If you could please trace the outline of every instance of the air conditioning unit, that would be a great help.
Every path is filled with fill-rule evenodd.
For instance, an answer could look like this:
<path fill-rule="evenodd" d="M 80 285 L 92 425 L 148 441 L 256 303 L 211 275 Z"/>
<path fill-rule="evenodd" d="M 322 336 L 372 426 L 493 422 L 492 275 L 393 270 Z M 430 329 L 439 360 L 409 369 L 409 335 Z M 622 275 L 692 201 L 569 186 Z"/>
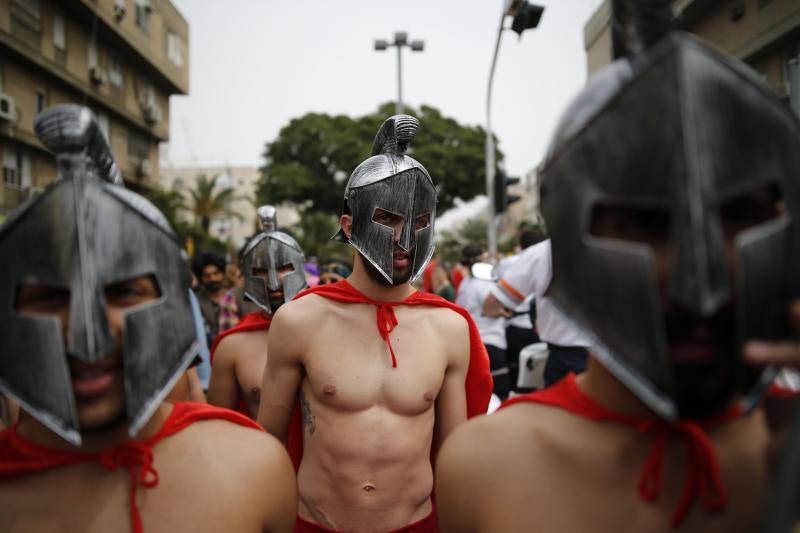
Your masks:
<path fill-rule="evenodd" d="M 92 83 L 97 84 L 103 84 L 106 80 L 106 76 L 105 72 L 98 67 L 95 66 L 90 68 L 89 72 L 89 76 Z"/>
<path fill-rule="evenodd" d="M 152 170 L 153 172 L 151 161 L 146 159 L 140 162 L 137 169 L 137 176 L 141 178 L 147 178 L 152 176 Z"/>
<path fill-rule="evenodd" d="M 142 110 L 144 119 L 147 123 L 151 125 L 155 125 L 161 122 L 162 116 L 161 107 L 154 103 L 147 103 L 142 106 Z"/>
<path fill-rule="evenodd" d="M 115 20 L 119 22 L 120 21 L 125 17 L 126 11 L 124 5 L 120 5 L 118 4 L 114 6 L 114 16 Z"/>
<path fill-rule="evenodd" d="M 0 92 L 0 119 L 10 121 L 14 121 L 16 117 L 16 110 L 15 101 L 14 97 L 8 94 Z"/>

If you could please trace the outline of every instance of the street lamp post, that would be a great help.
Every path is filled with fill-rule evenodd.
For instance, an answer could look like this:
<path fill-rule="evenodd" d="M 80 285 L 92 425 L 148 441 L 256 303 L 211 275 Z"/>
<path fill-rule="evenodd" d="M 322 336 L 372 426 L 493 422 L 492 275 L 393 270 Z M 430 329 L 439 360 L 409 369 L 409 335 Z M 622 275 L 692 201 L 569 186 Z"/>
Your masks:
<path fill-rule="evenodd" d="M 544 7 L 531 4 L 524 0 L 505 0 L 504 10 L 501 14 L 495 46 L 488 81 L 486 107 L 486 139 L 485 144 L 486 176 L 486 193 L 489 201 L 488 206 L 487 243 L 490 254 L 497 254 L 497 232 L 499 224 L 499 218 L 495 210 L 494 182 L 495 176 L 495 147 L 491 122 L 491 108 L 493 80 L 502 34 L 505 29 L 504 24 L 506 17 L 513 17 L 511 29 L 520 35 L 526 29 L 535 28 L 539 24 Z"/>
<path fill-rule="evenodd" d="M 397 79 L 397 91 L 396 114 L 401 114 L 403 111 L 402 88 L 402 47 L 408 47 L 415 52 L 420 52 L 424 50 L 424 41 L 420 40 L 409 41 L 407 32 L 396 32 L 394 36 L 394 41 L 390 43 L 386 40 L 380 39 L 376 39 L 374 43 L 374 47 L 376 51 L 385 51 L 390 46 L 396 47 L 397 51 L 397 70 L 398 74 Z"/>

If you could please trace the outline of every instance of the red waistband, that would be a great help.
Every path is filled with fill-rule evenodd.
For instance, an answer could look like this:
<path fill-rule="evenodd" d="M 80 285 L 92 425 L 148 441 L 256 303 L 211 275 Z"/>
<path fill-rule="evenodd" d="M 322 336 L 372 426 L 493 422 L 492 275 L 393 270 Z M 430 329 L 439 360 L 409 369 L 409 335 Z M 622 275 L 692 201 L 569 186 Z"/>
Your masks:
<path fill-rule="evenodd" d="M 429 515 L 419 520 L 398 529 L 391 530 L 387 533 L 438 533 L 439 531 L 437 516 L 433 507 Z M 298 515 L 293 533 L 340 533 L 340 531 L 327 528 L 303 518 Z"/>

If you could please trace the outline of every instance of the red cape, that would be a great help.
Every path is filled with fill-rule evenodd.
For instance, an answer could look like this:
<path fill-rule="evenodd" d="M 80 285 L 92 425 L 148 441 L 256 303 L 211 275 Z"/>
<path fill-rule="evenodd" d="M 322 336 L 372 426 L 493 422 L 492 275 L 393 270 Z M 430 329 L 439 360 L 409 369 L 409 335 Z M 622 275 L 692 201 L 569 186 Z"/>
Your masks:
<path fill-rule="evenodd" d="M 298 294 L 295 299 L 314 294 L 337 301 L 349 303 L 365 303 L 377 306 L 377 326 L 381 335 L 387 342 L 394 366 L 398 364 L 389 339 L 389 333 L 397 323 L 393 308 L 401 305 L 446 307 L 462 316 L 468 322 L 470 342 L 470 360 L 465 382 L 468 418 L 483 414 L 487 411 L 493 388 L 488 355 L 477 328 L 469 313 L 463 308 L 432 293 L 417 291 L 401 302 L 383 302 L 371 300 L 359 292 L 345 280 L 336 283 L 317 286 L 306 290 Z M 303 454 L 303 435 L 299 405 L 296 402 L 288 431 L 287 450 L 297 471 Z"/>
<path fill-rule="evenodd" d="M 613 412 L 582 392 L 576 383 L 575 374 L 571 373 L 549 388 L 509 399 L 501 405 L 501 409 L 518 403 L 537 403 L 562 409 L 585 419 L 616 423 L 628 426 L 651 438 L 650 451 L 639 480 L 637 489 L 641 498 L 646 501 L 654 501 L 660 493 L 664 456 L 668 438 L 672 435 L 681 438 L 687 449 L 686 458 L 686 478 L 683 492 L 671 520 L 672 527 L 680 526 L 696 497 L 708 510 L 721 510 L 727 505 L 728 495 L 723 483 L 714 445 L 704 428 L 713 428 L 735 420 L 743 415 L 743 410 L 737 402 L 724 411 L 700 423 L 690 420 L 681 420 L 671 423 L 656 417 L 635 417 Z M 787 392 L 773 386 L 769 391 L 769 396 L 786 396 Z"/>
<path fill-rule="evenodd" d="M 210 353 L 210 360 L 213 365 L 214 354 L 220 342 L 227 336 L 235 333 L 267 329 L 270 327 L 271 319 L 266 317 L 261 311 L 253 312 L 246 315 L 239 321 L 237 325 L 219 334 L 213 342 Z M 250 410 L 240 389 L 237 396 L 236 411 L 250 418 Z"/>
<path fill-rule="evenodd" d="M 222 332 L 215 338 L 210 351 L 210 359 L 213 364 L 214 354 L 220 342 L 226 337 L 231 334 L 240 332 L 251 331 L 270 328 L 271 319 L 266 317 L 261 311 L 253 312 L 246 315 L 233 327 Z"/>
<path fill-rule="evenodd" d="M 130 507 L 132 532 L 142 533 L 142 525 L 135 497 L 137 485 L 141 485 L 145 488 L 155 487 L 158 483 L 158 472 L 153 465 L 153 447 L 162 440 L 175 434 L 196 422 L 213 419 L 222 419 L 250 428 L 262 430 L 255 422 L 233 411 L 199 403 L 180 402 L 174 404 L 172 411 L 159 431 L 153 436 L 143 441 L 132 440 L 102 452 L 91 454 L 53 449 L 42 446 L 28 440 L 17 432 L 16 425 L 0 433 L 0 480 L 7 479 L 63 466 L 98 461 L 109 471 L 121 467 L 127 469 L 130 477 Z"/>

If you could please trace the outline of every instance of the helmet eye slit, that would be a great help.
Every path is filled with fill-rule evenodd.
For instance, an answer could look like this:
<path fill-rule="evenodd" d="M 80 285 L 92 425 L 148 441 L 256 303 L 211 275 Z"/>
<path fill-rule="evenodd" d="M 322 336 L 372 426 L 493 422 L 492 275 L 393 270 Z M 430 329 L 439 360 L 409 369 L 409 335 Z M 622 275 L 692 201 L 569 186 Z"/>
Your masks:
<path fill-rule="evenodd" d="M 69 288 L 22 282 L 17 285 L 14 305 L 14 309 L 22 313 L 39 314 L 54 314 L 63 309 L 68 309 L 70 304 L 70 292 Z"/>
<path fill-rule="evenodd" d="M 373 212 L 372 221 L 384 226 L 391 228 L 394 228 L 403 224 L 405 220 L 405 217 L 399 214 L 380 208 L 376 208 Z"/>
<path fill-rule="evenodd" d="M 728 199 L 719 203 L 719 213 L 721 223 L 727 237 L 733 237 L 750 228 L 781 217 L 785 210 L 780 188 L 774 182 Z"/>
<path fill-rule="evenodd" d="M 668 210 L 663 208 L 625 206 L 609 204 L 594 204 L 592 211 L 590 229 L 590 234 L 597 237 L 644 243 L 653 246 L 669 243 L 671 218 Z"/>
<path fill-rule="evenodd" d="M 154 274 L 147 274 L 111 283 L 105 286 L 104 291 L 106 302 L 110 305 L 123 308 L 132 307 L 136 305 L 160 298 L 162 293 Z"/>

